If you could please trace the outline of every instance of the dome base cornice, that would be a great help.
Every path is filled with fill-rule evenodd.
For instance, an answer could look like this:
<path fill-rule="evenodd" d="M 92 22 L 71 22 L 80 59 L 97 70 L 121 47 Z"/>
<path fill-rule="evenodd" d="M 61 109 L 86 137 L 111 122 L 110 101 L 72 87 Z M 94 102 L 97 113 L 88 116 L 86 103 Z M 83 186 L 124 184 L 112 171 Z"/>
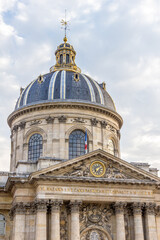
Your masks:
<path fill-rule="evenodd" d="M 27 106 L 17 110 L 11 113 L 8 118 L 8 125 L 11 127 L 13 120 L 14 120 L 23 115 L 27 114 L 31 112 L 44 110 L 49 109 L 76 109 L 89 110 L 104 114 L 107 116 L 109 116 L 117 121 L 120 129 L 122 127 L 123 121 L 122 117 L 117 113 L 113 111 L 102 106 L 97 105 L 88 103 L 70 102 L 49 102 L 51 103 L 46 102 L 48 103 L 43 103 L 32 105 Z"/>

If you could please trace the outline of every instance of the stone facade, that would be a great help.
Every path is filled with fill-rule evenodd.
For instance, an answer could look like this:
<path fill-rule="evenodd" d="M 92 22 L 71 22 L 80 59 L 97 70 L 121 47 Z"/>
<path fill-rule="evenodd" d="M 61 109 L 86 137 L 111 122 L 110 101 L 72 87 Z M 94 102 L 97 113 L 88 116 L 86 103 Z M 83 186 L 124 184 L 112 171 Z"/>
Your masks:
<path fill-rule="evenodd" d="M 22 99 L 25 105 L 16 109 L 8 118 L 8 123 L 11 129 L 11 157 L 10 172 L 6 173 L 0 172 L 0 239 L 11 240 L 160 240 L 160 179 L 157 175 L 157 169 L 149 168 L 148 164 L 137 163 L 128 163 L 120 158 L 120 130 L 123 122 L 121 117 L 114 109 L 109 109 L 104 105 L 94 102 L 84 102 L 77 99 L 74 101 L 50 101 L 33 103 L 29 105 Z M 88 150 L 85 154 L 70 159 L 69 154 L 69 146 L 70 136 L 75 129 L 87 134 Z M 29 154 L 29 143 L 30 139 L 35 133 L 42 137 L 42 154 L 37 157 L 36 162 L 28 158 Z M 58 55 L 56 68 L 66 68 L 70 63 L 59 65 L 60 54 Z M 26 97 L 32 85 L 28 86 L 28 91 L 24 90 L 18 101 L 20 103 L 22 96 Z M 94 94 L 92 82 L 84 76 L 91 90 L 91 95 Z M 42 76 L 38 78 L 38 84 L 43 84 L 45 77 Z M 82 80 L 82 76 L 74 76 L 76 79 L 74 84 Z M 77 75 L 80 71 L 79 68 L 74 69 L 74 64 L 71 68 Z M 105 92 L 104 87 L 101 91 L 107 99 Z M 60 80 L 64 83 L 64 77 Z M 59 48 L 61 52 L 61 44 Z M 97 95 L 99 90 L 96 90 Z"/>

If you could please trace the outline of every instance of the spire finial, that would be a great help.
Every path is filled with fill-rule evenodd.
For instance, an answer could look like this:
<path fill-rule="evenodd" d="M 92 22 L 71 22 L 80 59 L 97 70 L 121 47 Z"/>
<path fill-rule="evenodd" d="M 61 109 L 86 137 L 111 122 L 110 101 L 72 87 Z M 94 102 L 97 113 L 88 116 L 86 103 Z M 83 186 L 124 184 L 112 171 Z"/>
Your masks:
<path fill-rule="evenodd" d="M 67 42 L 67 38 L 66 33 L 68 29 L 69 31 L 68 24 L 69 21 L 66 20 L 66 8 L 65 10 L 65 19 L 63 19 L 61 20 L 62 28 L 63 29 L 65 30 L 65 35 L 64 39 L 63 39 L 65 43 Z"/>

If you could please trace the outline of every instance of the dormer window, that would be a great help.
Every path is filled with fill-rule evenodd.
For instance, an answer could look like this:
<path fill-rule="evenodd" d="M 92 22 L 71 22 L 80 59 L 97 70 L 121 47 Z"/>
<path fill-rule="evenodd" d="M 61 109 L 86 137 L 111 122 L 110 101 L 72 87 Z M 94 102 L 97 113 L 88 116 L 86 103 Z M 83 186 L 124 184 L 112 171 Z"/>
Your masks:
<path fill-rule="evenodd" d="M 79 74 L 78 73 L 74 73 L 74 79 L 77 83 L 79 80 Z"/>

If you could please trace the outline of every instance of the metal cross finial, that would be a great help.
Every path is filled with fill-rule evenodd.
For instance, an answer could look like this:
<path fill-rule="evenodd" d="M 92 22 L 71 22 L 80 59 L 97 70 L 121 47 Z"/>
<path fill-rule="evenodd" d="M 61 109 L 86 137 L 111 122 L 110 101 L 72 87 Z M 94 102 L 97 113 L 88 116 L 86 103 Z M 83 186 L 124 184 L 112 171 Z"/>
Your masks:
<path fill-rule="evenodd" d="M 64 42 L 68 42 L 67 41 L 66 33 L 68 29 L 69 31 L 68 24 L 69 21 L 66 20 L 66 8 L 65 10 L 65 19 L 63 19 L 61 20 L 62 28 L 63 30 L 64 28 L 65 32 Z"/>

